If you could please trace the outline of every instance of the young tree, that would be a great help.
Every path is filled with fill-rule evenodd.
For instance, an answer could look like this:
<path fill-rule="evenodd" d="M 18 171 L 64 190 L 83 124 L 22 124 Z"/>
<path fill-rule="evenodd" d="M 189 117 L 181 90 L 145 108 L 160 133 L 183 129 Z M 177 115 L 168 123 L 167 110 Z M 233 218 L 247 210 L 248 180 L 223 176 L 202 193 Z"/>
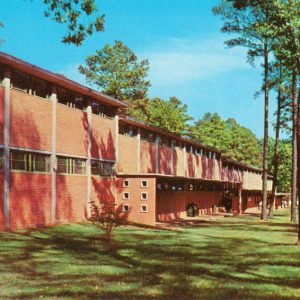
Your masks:
<path fill-rule="evenodd" d="M 101 50 L 97 50 L 95 55 L 88 56 L 85 60 L 85 65 L 80 65 L 79 68 L 80 73 L 84 74 L 88 83 L 103 91 L 106 94 L 130 104 L 130 108 L 127 113 L 140 119 L 145 119 L 147 102 L 148 104 L 147 94 L 150 83 L 146 78 L 148 76 L 149 64 L 147 60 L 138 61 L 137 57 L 132 50 L 121 41 L 116 41 L 113 45 L 109 44 L 105 45 Z"/>
<path fill-rule="evenodd" d="M 274 12 L 273 1 L 271 0 L 256 0 L 252 1 L 236 0 L 224 0 L 219 6 L 212 8 L 215 14 L 223 16 L 225 23 L 222 29 L 223 32 L 230 33 L 235 33 L 239 37 L 226 41 L 226 44 L 231 47 L 238 46 L 242 46 L 248 48 L 248 61 L 252 64 L 257 57 L 263 57 L 264 77 L 264 82 L 263 87 L 265 104 L 264 102 L 264 135 L 263 158 L 263 195 L 261 219 L 266 219 L 267 199 L 268 151 L 268 133 L 269 119 L 268 115 L 269 111 L 269 55 L 272 48 L 273 37 L 272 32 L 268 28 L 269 22 L 271 17 Z"/>
<path fill-rule="evenodd" d="M 182 103 L 178 98 L 174 97 L 170 97 L 168 101 L 163 100 L 159 98 L 154 98 L 150 100 L 147 106 L 147 121 L 153 125 L 166 129 L 172 132 L 177 134 L 186 135 L 188 131 L 189 127 L 188 122 L 192 120 L 192 117 L 188 115 L 187 110 L 187 105 Z"/>

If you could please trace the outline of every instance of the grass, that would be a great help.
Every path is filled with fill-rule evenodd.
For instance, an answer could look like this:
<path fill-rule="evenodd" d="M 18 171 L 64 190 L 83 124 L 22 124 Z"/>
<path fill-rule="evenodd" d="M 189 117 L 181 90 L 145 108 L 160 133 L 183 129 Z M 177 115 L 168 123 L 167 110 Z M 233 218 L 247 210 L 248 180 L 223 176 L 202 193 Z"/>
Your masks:
<path fill-rule="evenodd" d="M 277 211 L 274 220 L 262 224 L 256 216 L 229 217 L 210 222 L 203 222 L 193 226 L 186 226 L 170 230 L 147 229 L 129 226 L 117 227 L 112 245 L 108 246 L 99 236 L 99 229 L 95 226 L 87 224 L 74 224 L 33 231 L 22 231 L 11 233 L 0 233 L 0 299 L 34 299 L 38 298 L 55 299 L 209 299 L 300 299 L 300 247 L 294 245 L 296 238 L 296 227 L 288 223 L 288 211 Z"/>

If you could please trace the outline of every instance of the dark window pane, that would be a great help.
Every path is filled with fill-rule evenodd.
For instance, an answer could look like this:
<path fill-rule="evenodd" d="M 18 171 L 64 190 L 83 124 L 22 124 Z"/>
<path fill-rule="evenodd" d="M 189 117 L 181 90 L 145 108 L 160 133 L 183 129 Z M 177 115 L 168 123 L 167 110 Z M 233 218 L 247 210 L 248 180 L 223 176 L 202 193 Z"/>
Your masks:
<path fill-rule="evenodd" d="M 12 151 L 10 154 L 10 168 L 13 170 L 26 170 L 26 154 L 23 152 L 16 151 Z"/>

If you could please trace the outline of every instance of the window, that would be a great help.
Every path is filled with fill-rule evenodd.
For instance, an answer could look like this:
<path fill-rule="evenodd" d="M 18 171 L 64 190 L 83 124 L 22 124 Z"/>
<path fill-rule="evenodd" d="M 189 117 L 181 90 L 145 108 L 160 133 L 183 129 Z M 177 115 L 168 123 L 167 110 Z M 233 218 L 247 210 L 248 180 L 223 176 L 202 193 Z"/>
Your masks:
<path fill-rule="evenodd" d="M 141 180 L 141 187 L 146 188 L 148 187 L 148 180 Z"/>
<path fill-rule="evenodd" d="M 45 81 L 37 78 L 32 78 L 32 82 L 33 94 L 40 97 L 44 98 L 48 98 L 48 97 L 50 94 L 50 88 L 48 82 Z"/>
<path fill-rule="evenodd" d="M 123 195 L 123 200 L 129 200 L 130 198 L 130 193 L 128 192 L 124 192 Z"/>
<path fill-rule="evenodd" d="M 62 174 L 86 174 L 86 160 L 77 158 L 61 157 L 57 157 L 57 173 Z"/>
<path fill-rule="evenodd" d="M 46 155 L 44 154 L 27 152 L 14 150 L 10 152 L 10 169 L 13 170 L 22 170 L 28 172 L 50 172 L 50 155 Z"/>
<path fill-rule="evenodd" d="M 0 64 L 0 84 L 4 78 L 4 65 Z"/>
<path fill-rule="evenodd" d="M 141 205 L 141 212 L 145 213 L 146 211 L 147 213 L 148 209 L 147 205 Z"/>
<path fill-rule="evenodd" d="M 123 187 L 126 188 L 130 186 L 130 184 L 129 180 L 123 180 Z"/>
<path fill-rule="evenodd" d="M 141 130 L 141 140 L 147 141 L 153 143 L 155 142 L 155 134 L 152 132 L 146 131 L 148 130 Z"/>
<path fill-rule="evenodd" d="M 61 87 L 58 87 L 57 91 L 57 95 L 58 103 L 60 103 L 66 105 L 70 107 L 75 108 L 82 110 L 87 106 L 87 99 L 82 95 L 77 93 L 73 93 L 73 92 Z"/>
<path fill-rule="evenodd" d="M 137 136 L 137 128 L 133 126 L 125 125 L 120 125 L 119 128 L 119 133 L 126 136 L 135 137 Z"/>
<path fill-rule="evenodd" d="M 129 205 L 127 204 L 123 204 L 123 208 L 122 206 L 123 210 L 123 212 L 129 212 Z"/>
<path fill-rule="evenodd" d="M 3 168 L 3 149 L 0 149 L 0 170 L 4 169 Z"/>
<path fill-rule="evenodd" d="M 113 118 L 115 116 L 116 112 L 115 108 L 113 107 L 111 107 L 102 103 L 96 102 L 97 101 L 92 101 L 92 113 L 98 115 L 105 117 Z"/>
<path fill-rule="evenodd" d="M 14 70 L 13 69 L 11 76 L 11 83 L 12 87 L 23 91 L 26 93 L 29 85 L 29 77 L 27 74 Z"/>
<path fill-rule="evenodd" d="M 148 200 L 148 193 L 146 192 L 142 192 L 141 195 L 141 200 Z"/>
<path fill-rule="evenodd" d="M 114 169 L 115 163 L 113 162 L 102 161 L 92 160 L 91 163 L 91 174 L 100 176 L 109 177 L 114 175 Z"/>

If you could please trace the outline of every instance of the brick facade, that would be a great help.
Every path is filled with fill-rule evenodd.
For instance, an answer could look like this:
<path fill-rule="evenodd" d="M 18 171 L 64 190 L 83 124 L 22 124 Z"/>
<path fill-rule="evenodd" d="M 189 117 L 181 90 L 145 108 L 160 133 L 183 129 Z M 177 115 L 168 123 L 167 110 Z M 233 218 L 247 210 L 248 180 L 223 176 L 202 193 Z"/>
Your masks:
<path fill-rule="evenodd" d="M 221 159 L 221 152 L 217 149 L 211 148 L 137 121 L 121 118 L 118 123 L 115 113 L 118 108 L 126 108 L 125 104 L 54 74 L 0 52 L 0 67 L 10 72 L 14 71 L 21 72 L 33 82 L 39 78 L 45 81 L 45 96 L 42 90 L 17 89 L 16 85 L 24 83 L 10 81 L 10 87 L 0 86 L 0 143 L 1 155 L 0 186 L 4 188 L 0 192 L 0 229 L 15 229 L 28 227 L 54 225 L 58 223 L 79 222 L 86 220 L 90 210 L 89 201 L 114 204 L 121 217 L 132 222 L 153 225 L 157 222 L 184 217 L 189 203 L 197 205 L 200 214 L 212 213 L 214 208 L 221 208 L 222 191 L 235 189 L 235 195 L 232 200 L 232 210 L 237 213 L 241 208 L 241 198 L 236 196 L 238 189 L 260 192 L 261 188 L 261 171 L 234 162 Z M 242 210 L 257 204 L 257 198 L 246 196 Z M 135 127 L 129 135 L 118 132 L 118 128 L 123 125 Z M 92 110 L 93 101 L 108 109 L 104 112 Z M 68 96 L 55 95 L 59 87 L 68 90 Z M 152 138 L 148 140 L 139 134 L 144 130 L 152 133 Z M 4 142 L 4 128 L 9 134 L 9 145 Z M 10 122 L 4 118 L 4 109 L 9 110 Z M 117 175 L 108 173 L 115 162 Z M 9 89 L 11 97 L 5 96 L 5 89 Z M 3 154 L 5 149 L 10 155 L 10 160 Z M 189 190 L 191 185 L 197 186 L 198 190 Z M 71 101 L 84 101 L 82 105 Z M 11 80 L 6 74 L 5 80 Z M 164 190 L 160 190 L 157 186 L 162 186 Z M 105 112 L 112 108 L 111 113 Z M 128 199 L 123 194 L 127 193 Z"/>

